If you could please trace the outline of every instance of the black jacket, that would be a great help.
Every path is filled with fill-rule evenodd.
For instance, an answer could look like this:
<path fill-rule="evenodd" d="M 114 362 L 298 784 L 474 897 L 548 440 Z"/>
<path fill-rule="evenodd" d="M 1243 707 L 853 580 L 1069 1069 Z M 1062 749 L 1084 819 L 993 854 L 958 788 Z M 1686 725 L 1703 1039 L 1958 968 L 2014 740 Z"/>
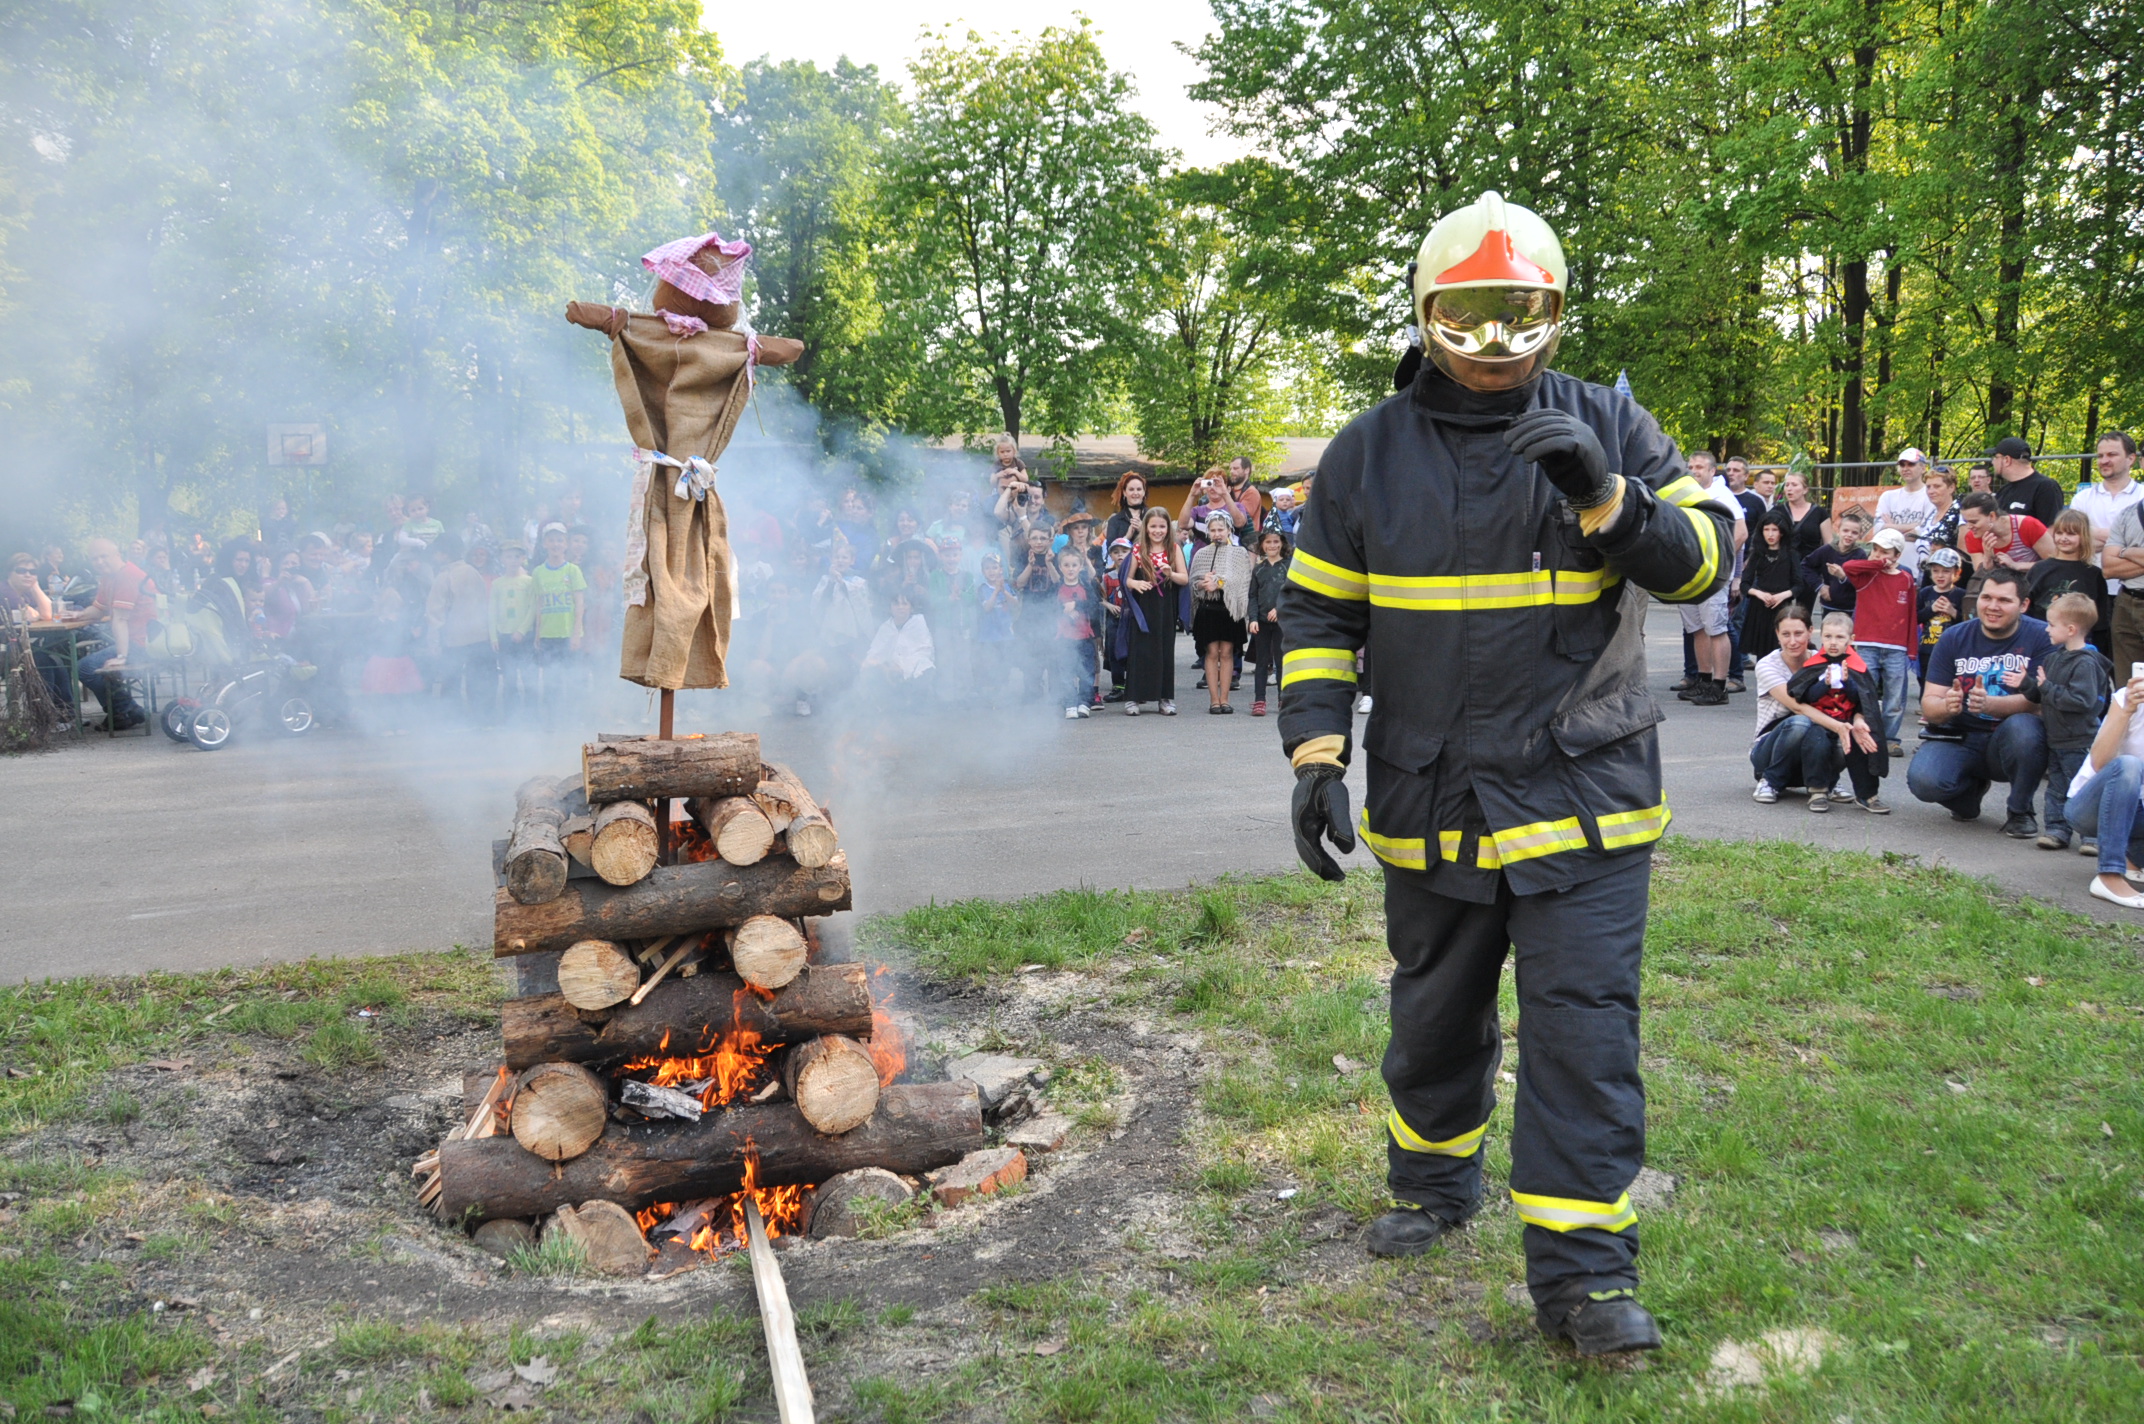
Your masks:
<path fill-rule="evenodd" d="M 1667 825 L 1655 728 L 1663 716 L 1646 687 L 1643 620 L 1649 594 L 1674 602 L 1699 602 L 1720 588 L 1732 566 L 1732 518 L 1688 477 L 1679 454 L 1647 411 L 1609 389 L 1551 371 L 1517 391 L 1488 397 L 1464 390 L 1431 366 L 1409 388 L 1349 423 L 1322 455 L 1281 610 L 1284 652 L 1279 731 L 1290 755 L 1314 739 L 1329 739 L 1344 762 L 1352 755 L 1355 650 L 1369 648 L 1376 701 L 1362 740 L 1371 758 L 1363 826 L 1370 848 L 1390 865 L 1428 872 L 1438 892 L 1483 903 L 1494 899 L 1499 871 L 1524 895 L 1590 880 L 1649 850 Z M 1594 430 L 1624 485 L 1623 508 L 1591 538 L 1549 481 L 1510 450 L 1502 437 L 1515 415 L 1538 404 L 1573 412 Z"/>
<path fill-rule="evenodd" d="M 1283 593 L 1288 565 L 1284 562 L 1275 566 L 1260 558 L 1254 566 L 1251 581 L 1250 619 L 1264 624 L 1268 610 L 1278 611 Z"/>
<path fill-rule="evenodd" d="M 1848 754 L 1866 756 L 1870 772 L 1879 779 L 1887 777 L 1889 769 L 1880 699 L 1869 675 L 1845 664 L 1844 686 L 1838 689 L 1853 706 L 1849 716 L 1838 719 L 1850 723 L 1854 716 L 1859 716 L 1872 733 L 1876 744 L 1875 752 L 1861 753 L 1856 749 Z M 1820 653 L 1813 653 L 1790 679 L 1785 691 L 1793 701 L 1814 707 L 1831 690 L 1817 686 L 1833 665 Z"/>
<path fill-rule="evenodd" d="M 2061 750 L 2088 749 L 2103 719 L 2112 687 L 2113 665 L 2101 652 L 2089 646 L 2075 651 L 2059 647 L 2044 655 L 2041 666 L 2046 678 L 2044 684 L 2030 677 L 2019 690 L 2028 700 L 2039 704 L 2048 746 Z"/>

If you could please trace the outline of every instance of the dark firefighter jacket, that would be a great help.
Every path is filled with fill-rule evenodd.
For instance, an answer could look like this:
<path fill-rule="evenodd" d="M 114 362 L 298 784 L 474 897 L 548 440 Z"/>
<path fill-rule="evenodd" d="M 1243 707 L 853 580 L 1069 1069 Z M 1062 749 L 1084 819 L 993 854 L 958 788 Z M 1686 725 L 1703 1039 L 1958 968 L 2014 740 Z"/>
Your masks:
<path fill-rule="evenodd" d="M 1362 741 L 1370 760 L 1361 828 L 1372 851 L 1392 866 L 1427 872 L 1438 892 L 1485 904 L 1495 897 L 1499 872 L 1523 895 L 1585 882 L 1648 850 L 1668 826 L 1655 729 L 1663 714 L 1645 686 L 1643 623 L 1648 594 L 1672 602 L 1699 602 L 1721 587 L 1732 566 L 1731 517 L 1688 477 L 1679 453 L 1646 410 L 1610 390 L 1551 370 L 1515 392 L 1479 396 L 1428 366 L 1409 387 L 1348 424 L 1321 457 L 1280 612 L 1284 640 L 1279 729 L 1290 756 L 1315 739 L 1346 762 L 1352 749 L 1355 651 L 1367 647 L 1374 700 Z M 1548 479 L 1507 447 L 1502 434 L 1516 415 L 1540 403 L 1575 413 L 1593 430 L 1624 485 L 1623 508 L 1590 538 Z"/>

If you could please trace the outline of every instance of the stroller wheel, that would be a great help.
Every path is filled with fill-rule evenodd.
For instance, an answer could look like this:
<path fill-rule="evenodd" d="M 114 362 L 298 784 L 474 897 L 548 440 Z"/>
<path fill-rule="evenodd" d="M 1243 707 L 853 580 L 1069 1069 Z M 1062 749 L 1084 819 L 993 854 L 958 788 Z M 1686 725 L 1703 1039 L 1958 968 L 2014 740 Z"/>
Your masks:
<path fill-rule="evenodd" d="M 183 744 L 189 741 L 189 725 L 199 709 L 199 703 L 191 699 L 181 699 L 165 704 L 158 717 L 159 727 L 168 738 L 175 742 Z"/>
<path fill-rule="evenodd" d="M 278 726 L 286 735 L 297 736 L 307 734 L 314 725 L 313 712 L 307 699 L 293 696 L 285 699 L 278 711 Z"/>
<path fill-rule="evenodd" d="M 217 750 L 228 744 L 233 730 L 231 718 L 225 710 L 214 705 L 199 709 L 188 728 L 189 739 L 202 750 Z"/>

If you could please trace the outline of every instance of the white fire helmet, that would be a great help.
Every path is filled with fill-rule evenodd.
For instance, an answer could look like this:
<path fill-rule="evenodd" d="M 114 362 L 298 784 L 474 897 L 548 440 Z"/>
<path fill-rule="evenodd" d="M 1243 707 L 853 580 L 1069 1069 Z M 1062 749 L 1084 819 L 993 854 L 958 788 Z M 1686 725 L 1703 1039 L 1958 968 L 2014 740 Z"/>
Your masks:
<path fill-rule="evenodd" d="M 1469 385 L 1454 366 L 1454 355 L 1493 365 L 1528 363 L 1530 376 L 1547 367 L 1558 343 L 1568 273 L 1560 243 L 1550 226 L 1530 209 L 1506 202 L 1492 189 L 1470 204 L 1440 218 L 1421 245 L 1413 273 L 1414 307 L 1426 354 L 1449 375 Z"/>

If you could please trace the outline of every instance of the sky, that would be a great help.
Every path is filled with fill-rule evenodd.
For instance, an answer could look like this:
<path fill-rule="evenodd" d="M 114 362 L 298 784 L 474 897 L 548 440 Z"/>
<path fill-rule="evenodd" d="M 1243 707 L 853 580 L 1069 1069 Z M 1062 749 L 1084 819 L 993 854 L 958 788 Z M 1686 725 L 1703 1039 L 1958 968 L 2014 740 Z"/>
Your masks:
<path fill-rule="evenodd" d="M 1135 80 L 1138 109 L 1158 128 L 1163 145 L 1180 150 L 1187 165 L 1211 166 L 1247 151 L 1240 141 L 1208 135 L 1212 107 L 1193 102 L 1183 91 L 1202 76 L 1198 65 L 1174 45 L 1195 46 L 1215 26 L 1206 0 L 1030 0 L 1017 5 L 984 5 L 971 0 L 783 0 L 769 4 L 708 8 L 707 19 L 733 65 L 758 57 L 811 60 L 825 67 L 844 54 L 854 62 L 877 64 L 883 76 L 905 86 L 907 60 L 919 49 L 922 30 L 950 26 L 1005 36 L 1015 31 L 1031 37 L 1050 25 L 1074 25 L 1076 12 L 1092 20 L 1109 63 Z"/>

